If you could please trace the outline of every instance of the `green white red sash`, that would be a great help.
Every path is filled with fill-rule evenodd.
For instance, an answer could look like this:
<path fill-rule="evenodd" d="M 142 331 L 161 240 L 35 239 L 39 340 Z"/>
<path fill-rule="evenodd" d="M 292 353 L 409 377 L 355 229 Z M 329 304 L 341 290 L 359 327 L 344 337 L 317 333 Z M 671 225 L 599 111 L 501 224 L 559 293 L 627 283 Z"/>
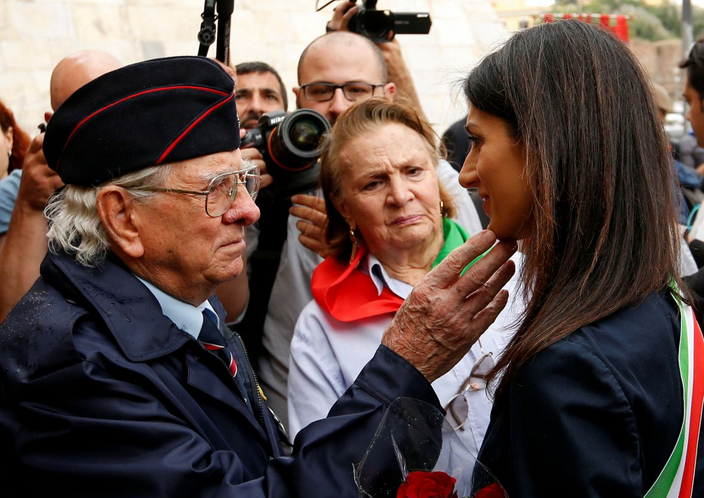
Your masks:
<path fill-rule="evenodd" d="M 644 498 L 688 498 L 692 496 L 704 397 L 704 339 L 692 309 L 680 299 L 678 291 L 675 287 L 672 294 L 678 305 L 681 327 L 679 350 L 679 362 L 684 401 L 684 418 L 676 446 L 659 477 Z"/>

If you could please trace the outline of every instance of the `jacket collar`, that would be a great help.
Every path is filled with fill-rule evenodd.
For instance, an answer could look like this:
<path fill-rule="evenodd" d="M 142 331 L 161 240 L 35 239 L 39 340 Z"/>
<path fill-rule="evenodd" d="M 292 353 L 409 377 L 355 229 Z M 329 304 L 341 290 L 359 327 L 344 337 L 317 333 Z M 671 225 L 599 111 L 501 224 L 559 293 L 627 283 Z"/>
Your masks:
<path fill-rule="evenodd" d="M 132 361 L 148 361 L 171 353 L 190 341 L 191 337 L 176 327 L 171 320 L 162 314 L 160 305 L 154 296 L 124 265 L 116 256 L 110 254 L 101 265 L 95 268 L 87 268 L 77 263 L 73 256 L 64 253 L 54 254 L 49 253 L 42 264 L 40 272 L 46 280 L 68 298 L 75 300 L 89 311 L 97 313 L 115 338 L 125 355 Z"/>

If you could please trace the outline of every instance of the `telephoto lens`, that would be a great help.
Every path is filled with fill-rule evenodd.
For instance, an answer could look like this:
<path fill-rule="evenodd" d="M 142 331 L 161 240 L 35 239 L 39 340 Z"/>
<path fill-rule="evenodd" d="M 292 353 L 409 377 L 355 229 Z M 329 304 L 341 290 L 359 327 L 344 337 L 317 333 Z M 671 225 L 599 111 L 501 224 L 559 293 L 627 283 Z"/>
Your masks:
<path fill-rule="evenodd" d="M 319 143 L 323 134 L 331 128 L 326 118 L 316 111 L 308 109 L 300 109 L 288 115 L 271 133 L 268 142 L 268 151 L 273 161 L 284 170 L 293 171 L 300 171 L 313 165 L 320 155 Z"/>
<path fill-rule="evenodd" d="M 274 179 L 273 184 L 261 191 L 257 200 L 258 205 L 285 200 L 298 193 L 309 191 L 317 186 L 318 170 L 316 163 L 320 154 L 320 142 L 323 134 L 330 129 L 330 124 L 322 114 L 310 109 L 300 109 L 288 114 L 283 111 L 272 111 L 261 116 L 256 127 L 248 131 L 242 141 L 241 148 L 255 147 L 261 152 L 267 167 L 267 171 Z"/>

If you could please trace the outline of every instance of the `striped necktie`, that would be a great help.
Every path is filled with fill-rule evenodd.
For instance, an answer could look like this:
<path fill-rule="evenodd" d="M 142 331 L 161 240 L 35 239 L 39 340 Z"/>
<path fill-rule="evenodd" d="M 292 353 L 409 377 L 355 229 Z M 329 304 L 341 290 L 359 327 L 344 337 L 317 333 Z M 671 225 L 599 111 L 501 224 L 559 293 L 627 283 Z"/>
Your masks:
<path fill-rule="evenodd" d="M 237 364 L 231 351 L 227 346 L 224 338 L 218 329 L 217 325 L 210 316 L 209 311 L 203 310 L 203 324 L 198 338 L 205 349 L 212 352 L 224 362 L 234 379 L 237 374 Z"/>
<path fill-rule="evenodd" d="M 241 376 L 237 375 L 238 369 L 234 356 L 228 346 L 223 336 L 215 323 L 216 317 L 211 318 L 211 313 L 208 309 L 203 311 L 203 322 L 198 339 L 204 348 L 220 358 L 229 371 L 234 381 L 238 388 L 240 396 L 249 410 L 253 413 L 253 411 L 247 390 Z"/>

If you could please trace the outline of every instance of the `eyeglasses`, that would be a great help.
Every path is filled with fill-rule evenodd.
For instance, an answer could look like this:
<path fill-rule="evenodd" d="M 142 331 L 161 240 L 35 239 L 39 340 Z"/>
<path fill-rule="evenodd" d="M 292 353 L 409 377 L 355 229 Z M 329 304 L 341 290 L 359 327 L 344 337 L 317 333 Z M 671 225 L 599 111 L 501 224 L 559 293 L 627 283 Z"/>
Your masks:
<path fill-rule="evenodd" d="M 187 194 L 205 196 L 205 209 L 208 216 L 215 218 L 221 216 L 230 209 L 236 197 L 238 185 L 244 185 L 247 192 L 254 201 L 257 196 L 260 183 L 260 170 L 255 166 L 240 170 L 221 174 L 211 179 L 206 190 L 202 191 L 194 191 L 177 189 L 162 187 L 131 187 L 134 189 L 155 192 L 161 192 Z"/>
<path fill-rule="evenodd" d="M 353 83 L 347 83 L 340 85 L 329 83 L 313 83 L 301 86 L 305 98 L 312 101 L 321 102 L 330 101 L 338 88 L 342 89 L 345 98 L 350 101 L 357 101 L 372 97 L 376 88 L 385 86 L 382 84 L 374 84 L 362 82 L 355 82 Z"/>
<path fill-rule="evenodd" d="M 469 405 L 465 395 L 466 391 L 477 391 L 485 389 L 487 385 L 487 377 L 489 373 L 495 366 L 495 362 L 493 356 L 493 352 L 485 353 L 479 340 L 479 347 L 482 355 L 476 362 L 472 368 L 469 376 L 463 383 L 456 394 L 453 396 L 445 407 L 446 415 L 446 419 L 451 425 L 454 430 L 459 430 L 464 431 L 464 425 L 467 420 L 469 412 Z"/>

